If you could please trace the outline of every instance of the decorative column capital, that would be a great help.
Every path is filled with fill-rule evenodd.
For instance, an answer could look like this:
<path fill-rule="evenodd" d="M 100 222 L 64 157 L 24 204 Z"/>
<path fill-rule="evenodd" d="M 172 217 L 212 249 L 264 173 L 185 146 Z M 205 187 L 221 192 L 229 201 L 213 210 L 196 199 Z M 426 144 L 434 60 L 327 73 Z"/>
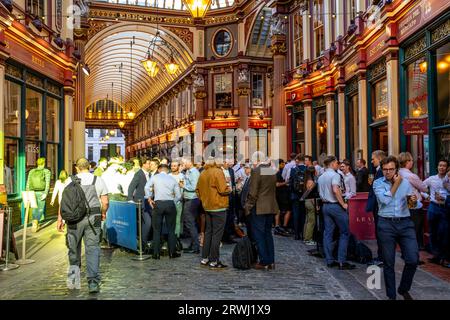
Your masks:
<path fill-rule="evenodd" d="M 286 40 L 286 36 L 281 34 L 276 34 L 271 37 L 271 51 L 274 57 L 275 56 L 280 55 L 284 57 L 287 53 Z"/>
<path fill-rule="evenodd" d="M 204 91 L 199 91 L 201 90 L 194 92 L 194 95 L 196 99 L 202 100 L 206 98 L 207 97 L 207 93 Z"/>
<path fill-rule="evenodd" d="M 249 96 L 250 92 L 250 88 L 248 87 L 240 87 L 236 89 L 237 92 L 239 97 Z"/>

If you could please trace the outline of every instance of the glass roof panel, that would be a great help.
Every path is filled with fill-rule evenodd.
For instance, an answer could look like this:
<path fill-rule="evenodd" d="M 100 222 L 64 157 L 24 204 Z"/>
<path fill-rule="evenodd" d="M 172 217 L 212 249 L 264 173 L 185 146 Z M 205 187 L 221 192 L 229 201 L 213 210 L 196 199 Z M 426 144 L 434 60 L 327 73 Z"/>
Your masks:
<path fill-rule="evenodd" d="M 185 10 L 185 6 L 181 0 L 95 0 L 101 2 L 106 2 L 110 3 L 132 5 L 159 8 L 174 10 Z M 233 6 L 236 0 L 213 0 L 211 6 L 211 10 L 224 8 Z"/>

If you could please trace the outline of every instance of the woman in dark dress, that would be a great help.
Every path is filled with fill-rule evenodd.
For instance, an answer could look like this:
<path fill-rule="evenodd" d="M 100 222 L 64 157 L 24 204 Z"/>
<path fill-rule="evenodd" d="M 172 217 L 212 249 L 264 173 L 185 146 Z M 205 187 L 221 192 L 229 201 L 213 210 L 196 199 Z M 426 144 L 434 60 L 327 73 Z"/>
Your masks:
<path fill-rule="evenodd" d="M 285 181 L 282 177 L 282 173 L 285 166 L 285 161 L 279 158 L 279 170 L 277 174 L 277 180 L 276 197 L 277 201 L 280 211 L 275 217 L 275 225 L 274 233 L 278 235 L 288 236 L 290 234 L 287 229 L 288 224 L 291 214 L 291 205 L 289 188 Z M 283 226 L 280 225 L 280 221 L 282 212 L 284 215 L 283 222 Z"/>

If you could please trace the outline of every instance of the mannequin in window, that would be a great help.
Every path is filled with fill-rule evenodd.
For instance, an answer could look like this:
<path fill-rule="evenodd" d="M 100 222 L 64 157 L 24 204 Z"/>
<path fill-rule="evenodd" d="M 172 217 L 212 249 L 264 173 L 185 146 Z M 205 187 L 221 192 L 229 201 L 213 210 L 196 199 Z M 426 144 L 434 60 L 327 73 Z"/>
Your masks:
<path fill-rule="evenodd" d="M 34 191 L 36 196 L 37 205 L 38 207 L 32 210 L 32 232 L 37 232 L 39 229 L 39 222 L 43 221 L 45 217 L 45 208 L 46 200 L 50 187 L 51 171 L 45 168 L 46 160 L 43 156 L 37 160 L 37 168 L 30 170 L 27 181 L 26 186 L 26 191 Z"/>

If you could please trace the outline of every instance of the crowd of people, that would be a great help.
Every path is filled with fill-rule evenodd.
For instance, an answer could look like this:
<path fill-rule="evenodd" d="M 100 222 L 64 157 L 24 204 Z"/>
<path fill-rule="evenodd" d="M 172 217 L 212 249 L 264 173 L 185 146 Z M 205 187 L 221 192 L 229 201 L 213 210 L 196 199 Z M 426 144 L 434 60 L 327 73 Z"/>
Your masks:
<path fill-rule="evenodd" d="M 176 247 L 180 237 L 188 241 L 183 253 L 200 254 L 199 263 L 213 271 L 228 267 L 220 257 L 220 247 L 234 242 L 247 235 L 256 248 L 258 258 L 254 268 L 264 270 L 275 269 L 275 250 L 273 234 L 291 238 L 313 248 L 321 246 L 327 267 L 342 270 L 351 270 L 357 267 L 346 259 L 350 234 L 349 225 L 348 201 L 359 192 L 368 192 L 367 213 L 372 213 L 376 224 L 377 254 L 371 263 L 383 267 L 388 298 L 395 299 L 397 293 L 410 300 L 409 290 L 419 261 L 419 251 L 426 248 L 423 240 L 424 220 L 428 220 L 430 238 L 429 249 L 434 256 L 429 261 L 449 268 L 449 216 L 450 174 L 448 161 L 439 161 L 438 174 L 423 181 L 412 172 L 413 158 L 407 151 L 397 156 L 387 156 L 382 150 L 372 152 L 371 162 L 374 169 L 373 174 L 368 170 L 365 159 L 357 159 L 355 172 L 349 159 L 340 160 L 333 156 L 326 157 L 321 167 L 311 156 L 291 154 L 289 163 L 279 159 L 275 162 L 258 151 L 246 163 L 235 163 L 229 159 L 209 158 L 203 163 L 193 163 L 190 158 L 171 159 L 136 158 L 126 162 L 119 158 L 101 159 L 97 165 L 81 158 L 76 165 L 77 175 L 97 216 L 84 219 L 73 231 L 68 227 L 68 240 L 70 264 L 68 286 L 74 288 L 79 287 L 80 245 L 82 236 L 89 239 L 86 246 L 87 272 L 90 292 L 98 292 L 98 279 L 99 250 L 90 231 L 101 231 L 101 221 L 105 220 L 109 199 L 120 199 L 142 204 L 142 243 L 145 248 L 152 242 L 152 259 L 160 259 L 161 241 L 165 228 L 170 259 L 177 258 L 182 254 Z M 400 245 L 405 265 L 399 289 L 395 290 L 395 274 L 394 269 L 397 243 Z M 71 179 L 62 171 L 57 189 L 60 197 Z M 64 223 L 60 215 L 57 229 L 62 230 Z M 424 214 L 423 205 L 429 201 L 428 211 Z M 94 228 L 89 229 L 89 218 Z M 322 221 L 320 228 L 316 221 Z M 54 192 L 52 205 L 56 196 Z"/>

